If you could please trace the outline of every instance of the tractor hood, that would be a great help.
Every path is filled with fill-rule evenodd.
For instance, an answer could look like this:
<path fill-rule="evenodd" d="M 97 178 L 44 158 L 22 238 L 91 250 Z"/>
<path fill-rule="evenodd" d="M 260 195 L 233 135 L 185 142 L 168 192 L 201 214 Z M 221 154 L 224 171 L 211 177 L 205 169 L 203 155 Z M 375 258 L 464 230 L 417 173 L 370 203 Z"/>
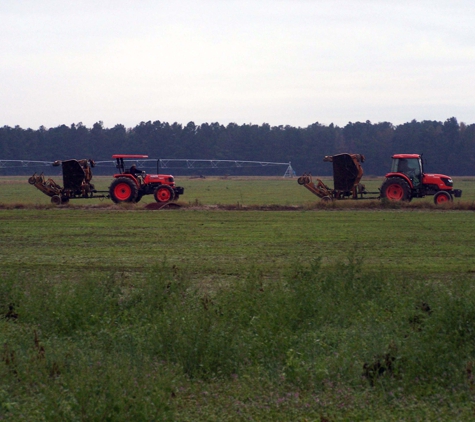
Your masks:
<path fill-rule="evenodd" d="M 446 175 L 440 174 L 423 173 L 423 184 L 433 185 L 437 185 L 440 189 L 446 190 L 452 187 L 453 187 L 453 181 L 451 177 Z"/>
<path fill-rule="evenodd" d="M 437 178 L 450 178 L 450 176 L 442 174 L 436 174 L 428 173 L 424 173 L 424 177 Z"/>
<path fill-rule="evenodd" d="M 174 178 L 172 175 L 158 174 L 147 174 L 144 179 L 144 183 L 148 184 L 149 183 L 162 183 L 169 184 L 174 183 Z"/>

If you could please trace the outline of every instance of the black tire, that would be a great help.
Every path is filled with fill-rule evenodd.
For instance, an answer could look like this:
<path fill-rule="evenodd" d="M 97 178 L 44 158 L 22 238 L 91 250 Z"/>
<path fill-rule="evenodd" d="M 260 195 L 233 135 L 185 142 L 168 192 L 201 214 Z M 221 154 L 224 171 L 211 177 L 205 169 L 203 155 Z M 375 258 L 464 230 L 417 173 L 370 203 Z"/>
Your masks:
<path fill-rule="evenodd" d="M 135 202 L 138 194 L 138 189 L 136 184 L 130 179 L 126 177 L 119 177 L 114 180 L 111 184 L 109 189 L 109 193 L 111 198 L 113 202 L 118 203 L 125 203 Z"/>
<path fill-rule="evenodd" d="M 157 203 L 166 203 L 174 200 L 175 198 L 175 193 L 173 189 L 170 186 L 166 185 L 161 185 L 155 190 L 154 195 L 154 197 Z"/>
<path fill-rule="evenodd" d="M 325 203 L 329 203 L 332 202 L 332 198 L 329 196 L 325 196 L 321 198 L 321 201 Z"/>
<path fill-rule="evenodd" d="M 138 193 L 136 198 L 135 201 L 137 203 L 142 199 L 143 195 L 144 194 Z"/>
<path fill-rule="evenodd" d="M 35 176 L 31 176 L 28 180 L 28 183 L 32 185 L 34 185 L 36 183 L 36 179 Z"/>
<path fill-rule="evenodd" d="M 61 205 L 62 201 L 60 196 L 59 195 L 55 195 L 51 197 L 51 203 L 58 206 Z"/>
<path fill-rule="evenodd" d="M 435 205 L 441 205 L 441 204 L 453 202 L 453 198 L 451 194 L 449 192 L 445 191 L 438 191 L 434 196 L 434 201 Z"/>
<path fill-rule="evenodd" d="M 390 177 L 382 184 L 381 189 L 381 197 L 391 201 L 397 202 L 402 201 L 410 202 L 412 198 L 411 193 L 411 189 L 409 185 L 403 178 L 397 177 Z"/>

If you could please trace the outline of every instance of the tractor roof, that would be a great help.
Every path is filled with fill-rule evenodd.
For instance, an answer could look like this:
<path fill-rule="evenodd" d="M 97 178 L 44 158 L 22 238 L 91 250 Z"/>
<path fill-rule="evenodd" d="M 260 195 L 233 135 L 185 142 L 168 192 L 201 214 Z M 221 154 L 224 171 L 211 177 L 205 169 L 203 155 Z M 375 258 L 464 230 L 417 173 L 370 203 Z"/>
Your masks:
<path fill-rule="evenodd" d="M 394 154 L 392 157 L 392 158 L 397 159 L 408 159 L 421 158 L 421 155 L 419 154 Z"/>
<path fill-rule="evenodd" d="M 119 158 L 128 159 L 136 159 L 136 158 L 140 159 L 144 158 L 148 158 L 148 155 L 143 155 L 119 154 L 115 154 L 111 157 L 114 159 L 121 159 Z"/>

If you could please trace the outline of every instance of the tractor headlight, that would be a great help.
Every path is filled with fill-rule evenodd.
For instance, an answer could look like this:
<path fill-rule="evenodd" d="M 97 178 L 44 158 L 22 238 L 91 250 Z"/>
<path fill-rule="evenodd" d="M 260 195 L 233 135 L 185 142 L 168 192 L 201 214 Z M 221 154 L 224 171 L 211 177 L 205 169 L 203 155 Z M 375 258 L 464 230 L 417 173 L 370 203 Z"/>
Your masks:
<path fill-rule="evenodd" d="M 445 177 L 441 178 L 445 185 L 451 187 L 453 186 L 453 180 L 450 178 L 443 178 Z"/>

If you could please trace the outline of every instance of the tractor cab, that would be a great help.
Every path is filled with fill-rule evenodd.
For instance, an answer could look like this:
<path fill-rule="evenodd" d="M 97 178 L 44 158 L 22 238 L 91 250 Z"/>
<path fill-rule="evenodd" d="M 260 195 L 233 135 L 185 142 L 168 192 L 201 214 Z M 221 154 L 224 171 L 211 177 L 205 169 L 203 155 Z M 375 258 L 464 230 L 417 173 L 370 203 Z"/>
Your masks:
<path fill-rule="evenodd" d="M 145 159 L 149 157 L 146 155 L 131 155 L 117 154 L 112 156 L 116 161 L 116 167 L 119 171 L 119 175 L 127 174 L 131 174 L 130 171 L 130 166 L 126 165 L 124 160 L 143 159 Z"/>
<path fill-rule="evenodd" d="M 392 156 L 392 160 L 391 173 L 399 173 L 405 175 L 410 181 L 413 187 L 416 188 L 420 186 L 422 182 L 423 174 L 423 164 L 421 156 L 417 154 L 397 154 Z"/>
<path fill-rule="evenodd" d="M 135 182 L 138 188 L 143 185 L 145 181 L 147 176 L 145 171 L 140 172 L 136 170 L 136 166 L 133 160 L 140 159 L 144 159 L 148 158 L 148 155 L 124 154 L 116 154 L 112 156 L 116 161 L 116 168 L 118 169 L 118 173 L 114 175 L 114 178 L 123 177 L 128 177 Z M 127 164 L 126 161 L 130 161 Z"/>

